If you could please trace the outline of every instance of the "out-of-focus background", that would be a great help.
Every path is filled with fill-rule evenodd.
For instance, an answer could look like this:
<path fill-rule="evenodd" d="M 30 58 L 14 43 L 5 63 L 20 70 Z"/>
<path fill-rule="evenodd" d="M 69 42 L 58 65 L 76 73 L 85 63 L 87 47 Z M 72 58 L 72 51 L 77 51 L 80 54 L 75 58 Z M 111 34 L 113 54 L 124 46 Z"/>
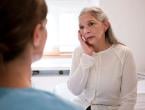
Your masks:
<path fill-rule="evenodd" d="M 78 24 L 78 16 L 82 8 L 89 6 L 99 6 L 105 11 L 109 18 L 113 28 L 114 32 L 118 39 L 132 49 L 134 56 L 137 68 L 138 80 L 138 97 L 136 106 L 136 110 L 145 110 L 145 48 L 145 0 L 45 0 L 48 5 L 49 12 L 47 16 L 48 20 L 47 29 L 48 27 L 48 37 L 44 53 L 42 59 L 32 64 L 33 75 L 32 78 L 33 87 L 53 92 L 60 96 L 69 100 L 71 100 L 75 97 L 67 90 L 66 83 L 68 77 L 71 64 L 72 57 L 72 53 L 75 47 L 79 45 L 77 38 Z"/>

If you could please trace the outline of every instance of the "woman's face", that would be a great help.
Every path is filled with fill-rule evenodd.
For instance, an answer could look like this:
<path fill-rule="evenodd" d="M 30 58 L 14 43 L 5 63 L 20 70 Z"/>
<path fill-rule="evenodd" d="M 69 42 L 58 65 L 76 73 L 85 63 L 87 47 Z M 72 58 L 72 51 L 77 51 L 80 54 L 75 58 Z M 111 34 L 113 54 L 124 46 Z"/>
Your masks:
<path fill-rule="evenodd" d="M 105 27 L 104 23 L 98 20 L 89 13 L 84 13 L 84 14 L 80 16 L 79 21 L 79 30 L 81 35 L 85 40 L 88 44 L 92 45 L 96 45 L 99 41 L 104 40 L 105 40 Z"/>

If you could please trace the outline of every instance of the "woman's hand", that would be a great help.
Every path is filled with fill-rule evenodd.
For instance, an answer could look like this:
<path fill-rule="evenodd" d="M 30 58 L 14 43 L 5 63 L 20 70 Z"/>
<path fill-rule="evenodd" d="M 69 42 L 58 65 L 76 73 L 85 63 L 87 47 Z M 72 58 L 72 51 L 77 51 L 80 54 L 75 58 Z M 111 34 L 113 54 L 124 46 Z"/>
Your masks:
<path fill-rule="evenodd" d="M 79 30 L 78 32 L 78 38 L 80 42 L 82 48 L 84 52 L 85 53 L 91 56 L 92 56 L 92 55 L 94 51 L 93 45 L 92 47 L 86 40 L 85 37 L 82 36 Z"/>

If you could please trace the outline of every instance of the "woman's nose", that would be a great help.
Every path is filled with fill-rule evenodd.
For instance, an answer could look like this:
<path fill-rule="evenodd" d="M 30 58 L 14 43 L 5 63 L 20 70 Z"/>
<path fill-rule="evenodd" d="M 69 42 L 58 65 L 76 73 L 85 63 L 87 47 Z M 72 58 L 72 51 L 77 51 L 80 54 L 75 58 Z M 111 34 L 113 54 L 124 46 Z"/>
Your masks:
<path fill-rule="evenodd" d="M 90 33 L 90 28 L 89 27 L 85 27 L 84 30 L 84 34 Z"/>

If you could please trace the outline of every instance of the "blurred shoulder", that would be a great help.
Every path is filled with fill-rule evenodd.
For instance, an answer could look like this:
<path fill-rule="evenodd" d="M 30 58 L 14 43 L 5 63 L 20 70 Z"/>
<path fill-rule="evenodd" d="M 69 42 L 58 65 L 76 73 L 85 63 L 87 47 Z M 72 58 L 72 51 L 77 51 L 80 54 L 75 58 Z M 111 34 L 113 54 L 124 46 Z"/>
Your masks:
<path fill-rule="evenodd" d="M 114 51 L 120 54 L 132 54 L 132 50 L 127 46 L 122 44 L 115 44 L 117 45 L 113 45 L 114 49 Z"/>
<path fill-rule="evenodd" d="M 117 45 L 113 45 L 113 52 L 115 55 L 116 56 L 120 59 L 122 60 L 120 61 L 124 61 L 127 59 L 125 58 L 132 57 L 133 59 L 133 54 L 131 49 L 127 46 L 122 44 L 115 44 Z"/>
<path fill-rule="evenodd" d="M 75 105 L 68 101 L 64 100 L 50 92 L 36 89 L 34 88 L 21 88 L 23 89 L 15 88 L 16 89 L 10 88 L 0 88 L 0 96 L 4 97 L 2 98 L 0 98 L 0 110 L 19 110 L 23 107 L 27 110 L 82 110 L 79 106 Z"/>
<path fill-rule="evenodd" d="M 39 97 L 39 101 L 41 98 L 42 103 L 43 101 L 44 106 L 48 106 L 46 105 L 50 106 L 47 108 L 53 108 L 55 110 L 81 110 L 83 109 L 78 106 L 66 100 L 61 98 L 50 92 L 39 90 L 34 91 L 36 92 L 36 91 L 40 94 L 42 95 Z"/>

